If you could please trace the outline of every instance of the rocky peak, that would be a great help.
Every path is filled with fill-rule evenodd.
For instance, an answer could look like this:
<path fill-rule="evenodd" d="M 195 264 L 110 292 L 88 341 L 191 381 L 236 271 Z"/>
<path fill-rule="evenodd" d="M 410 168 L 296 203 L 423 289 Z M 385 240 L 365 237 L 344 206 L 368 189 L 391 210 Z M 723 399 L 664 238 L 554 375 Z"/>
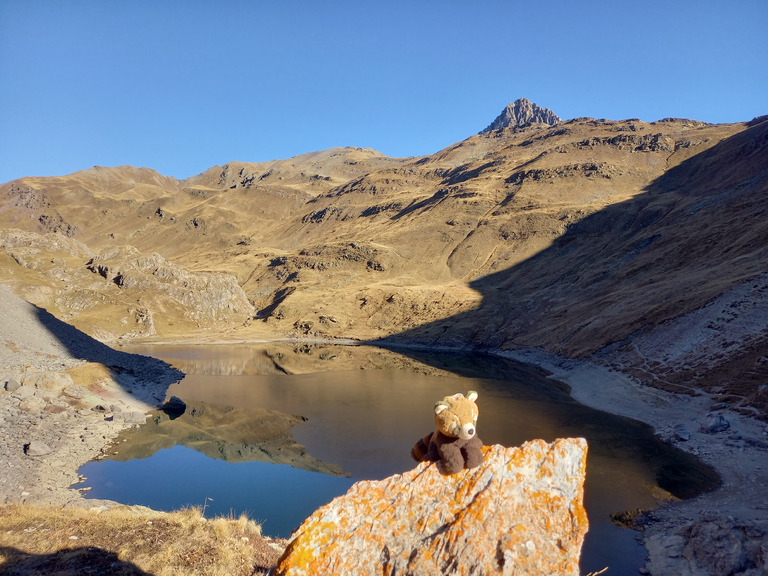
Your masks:
<path fill-rule="evenodd" d="M 512 103 L 509 103 L 498 117 L 486 128 L 479 133 L 484 133 L 512 126 L 521 126 L 533 123 L 542 123 L 552 125 L 559 123 L 561 120 L 554 112 L 549 109 L 541 107 L 525 98 L 521 98 Z"/>

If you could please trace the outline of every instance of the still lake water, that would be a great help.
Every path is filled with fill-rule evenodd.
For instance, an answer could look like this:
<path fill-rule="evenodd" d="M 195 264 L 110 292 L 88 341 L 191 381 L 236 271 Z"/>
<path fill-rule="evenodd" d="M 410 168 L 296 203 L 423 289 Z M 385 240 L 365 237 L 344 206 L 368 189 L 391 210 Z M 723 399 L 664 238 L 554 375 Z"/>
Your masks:
<path fill-rule="evenodd" d="M 185 417 L 162 423 L 164 436 L 156 442 L 135 439 L 141 430 L 130 430 L 118 439 L 118 455 L 126 448 L 131 459 L 93 461 L 79 470 L 87 478 L 88 496 L 170 510 L 189 505 L 205 507 L 207 515 L 245 514 L 262 523 L 264 534 L 287 537 L 313 510 L 344 492 L 357 480 L 381 478 L 413 468 L 410 450 L 415 441 L 433 429 L 433 404 L 444 396 L 473 389 L 479 392 L 478 434 L 485 444 L 516 446 L 535 437 L 550 441 L 560 437 L 585 437 L 589 444 L 585 504 L 591 525 L 583 548 L 582 573 L 609 567 L 612 574 L 635 574 L 644 563 L 644 552 L 636 539 L 637 533 L 611 523 L 610 513 L 652 508 L 670 497 L 690 497 L 717 485 L 713 472 L 689 455 L 657 440 L 648 425 L 581 406 L 568 395 L 568 389 L 536 368 L 494 357 L 474 354 L 410 352 L 403 354 L 370 347 L 316 346 L 274 343 L 247 345 L 171 346 L 133 346 L 128 350 L 164 359 L 188 375 L 167 391 L 188 403 L 188 412 L 248 415 L 267 410 L 305 418 L 287 432 L 307 453 L 289 464 L 274 462 L 277 451 L 247 444 L 240 433 L 245 426 L 240 419 L 229 433 L 222 424 L 204 432 L 183 430 Z"/>

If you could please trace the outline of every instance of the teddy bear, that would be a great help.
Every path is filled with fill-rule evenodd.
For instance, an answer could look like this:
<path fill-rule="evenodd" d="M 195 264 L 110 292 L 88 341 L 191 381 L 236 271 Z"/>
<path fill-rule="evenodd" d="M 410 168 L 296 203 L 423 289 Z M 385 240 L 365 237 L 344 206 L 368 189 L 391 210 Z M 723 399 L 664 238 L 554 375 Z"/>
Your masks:
<path fill-rule="evenodd" d="M 465 395 L 460 393 L 448 396 L 437 402 L 434 407 L 436 430 L 417 442 L 410 453 L 417 462 L 432 461 L 442 461 L 442 472 L 446 474 L 454 474 L 465 468 L 473 468 L 479 466 L 483 460 L 481 448 L 483 444 L 477 435 L 476 426 L 478 415 L 478 409 L 475 401 L 479 395 L 474 391 L 470 391 Z"/>

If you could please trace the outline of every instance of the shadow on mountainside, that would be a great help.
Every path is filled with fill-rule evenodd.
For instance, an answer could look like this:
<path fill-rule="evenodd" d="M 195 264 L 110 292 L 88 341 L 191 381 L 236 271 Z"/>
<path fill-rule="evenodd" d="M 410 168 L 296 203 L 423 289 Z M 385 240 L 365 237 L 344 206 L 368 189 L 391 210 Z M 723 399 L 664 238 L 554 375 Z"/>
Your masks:
<path fill-rule="evenodd" d="M 483 295 L 479 308 L 369 343 L 382 347 L 405 342 L 433 346 L 471 345 L 481 349 L 509 349 L 537 346 L 567 357 L 585 357 L 613 343 L 617 343 L 645 328 L 698 309 L 726 290 L 768 270 L 768 141 L 768 119 L 762 116 L 743 130 L 668 170 L 634 198 L 600 210 L 572 224 L 551 246 L 525 261 L 507 269 L 472 281 L 470 286 Z M 420 351 L 398 349 L 402 353 L 419 357 Z"/>
<path fill-rule="evenodd" d="M 123 576 L 152 576 L 130 562 L 120 560 L 116 553 L 93 547 L 85 547 L 69 549 L 64 549 L 46 554 L 32 554 L 24 552 L 15 548 L 0 546 L 0 555 L 6 560 L 0 564 L 0 574 L 11 576 L 30 576 L 44 574 L 54 574 L 58 576 L 80 576 L 86 574 L 107 574 Z"/>

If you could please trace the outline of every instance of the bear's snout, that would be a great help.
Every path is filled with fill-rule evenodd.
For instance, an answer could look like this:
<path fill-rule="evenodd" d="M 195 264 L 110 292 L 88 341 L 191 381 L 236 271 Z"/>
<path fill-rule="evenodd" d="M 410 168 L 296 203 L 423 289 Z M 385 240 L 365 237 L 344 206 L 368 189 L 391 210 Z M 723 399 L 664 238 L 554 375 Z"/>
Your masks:
<path fill-rule="evenodd" d="M 475 436 L 475 427 L 471 424 L 465 424 L 461 429 L 459 435 L 460 439 L 468 440 Z"/>

